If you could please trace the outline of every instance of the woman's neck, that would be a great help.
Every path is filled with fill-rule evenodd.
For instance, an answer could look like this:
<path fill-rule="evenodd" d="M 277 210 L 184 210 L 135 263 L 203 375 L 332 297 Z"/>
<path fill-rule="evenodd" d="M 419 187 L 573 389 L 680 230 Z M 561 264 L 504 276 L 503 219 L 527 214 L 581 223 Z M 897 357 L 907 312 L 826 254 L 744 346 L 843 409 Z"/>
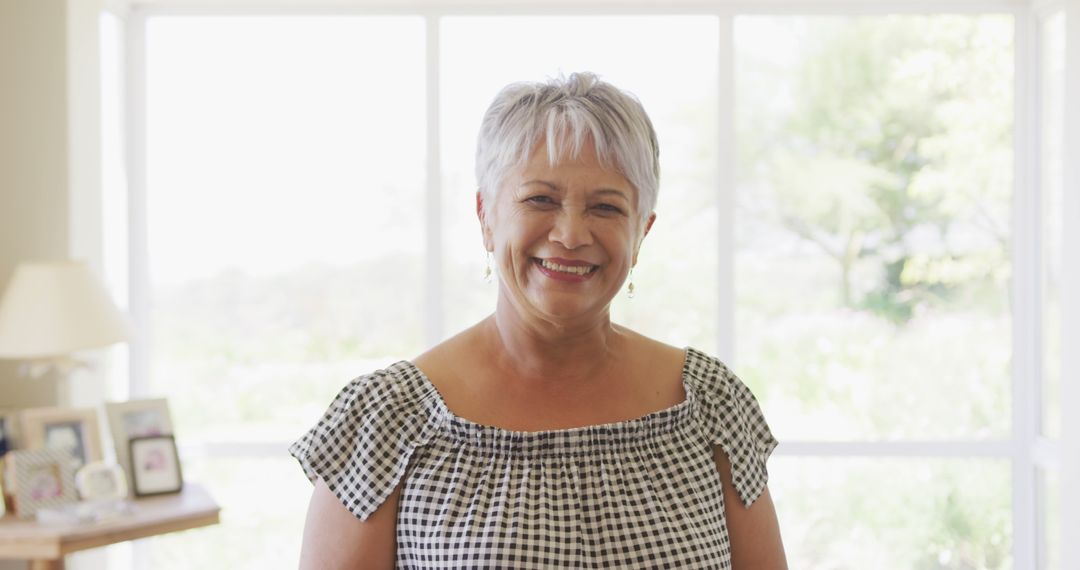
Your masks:
<path fill-rule="evenodd" d="M 608 312 L 576 322 L 559 323 L 530 316 L 524 316 L 509 302 L 500 297 L 495 313 L 484 322 L 486 352 L 490 355 L 492 364 L 504 375 L 538 389 L 550 389 L 579 388 L 590 379 L 599 377 L 610 371 L 626 343 L 627 333 L 611 323 Z"/>

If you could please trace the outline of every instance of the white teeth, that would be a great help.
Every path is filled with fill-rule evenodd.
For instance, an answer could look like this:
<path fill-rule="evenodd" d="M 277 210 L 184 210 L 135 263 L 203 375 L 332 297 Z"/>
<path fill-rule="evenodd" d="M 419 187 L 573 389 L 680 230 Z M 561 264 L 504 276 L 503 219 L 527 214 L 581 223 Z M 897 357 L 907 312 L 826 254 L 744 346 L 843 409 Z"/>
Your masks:
<path fill-rule="evenodd" d="M 540 259 L 542 266 L 550 270 L 579 275 L 584 275 L 588 273 L 592 270 L 593 266 L 564 266 L 545 259 Z"/>

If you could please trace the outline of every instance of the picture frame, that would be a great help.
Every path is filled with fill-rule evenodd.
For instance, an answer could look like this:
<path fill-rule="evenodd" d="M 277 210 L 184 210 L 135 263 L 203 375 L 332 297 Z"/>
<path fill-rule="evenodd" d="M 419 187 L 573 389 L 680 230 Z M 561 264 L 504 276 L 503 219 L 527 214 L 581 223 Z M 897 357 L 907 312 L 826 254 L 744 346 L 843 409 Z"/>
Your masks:
<path fill-rule="evenodd" d="M 0 518 L 2 518 L 7 512 L 9 508 L 8 505 L 10 498 L 8 492 L 9 486 L 7 480 L 8 479 L 6 458 L 2 455 L 0 455 Z"/>
<path fill-rule="evenodd" d="M 129 440 L 129 454 L 133 468 L 132 487 L 135 497 L 141 497 L 177 493 L 182 490 L 183 482 L 180 460 L 173 435 L 162 435 L 160 436 L 134 437 Z"/>
<path fill-rule="evenodd" d="M 5 455 L 9 452 L 19 448 L 19 429 L 20 425 L 18 410 L 10 408 L 0 408 L 0 516 L 13 509 L 10 505 L 11 501 L 9 477 L 5 462 Z"/>
<path fill-rule="evenodd" d="M 9 451 L 21 448 L 20 435 L 20 420 L 18 411 L 14 409 L 0 409 L 0 458 Z"/>
<path fill-rule="evenodd" d="M 173 426 L 167 402 L 165 398 L 157 398 L 119 402 L 105 402 L 105 410 L 108 424 L 116 455 L 116 460 L 123 470 L 128 486 L 129 496 L 133 496 L 134 490 L 132 465 L 129 458 L 130 439 L 137 437 L 145 437 L 167 435 L 173 435 Z"/>
<path fill-rule="evenodd" d="M 59 449 L 68 451 L 75 459 L 75 470 L 83 465 L 103 459 L 100 424 L 97 411 L 93 408 L 65 408 L 48 407 L 27 409 L 21 413 L 22 433 L 27 449 Z"/>
<path fill-rule="evenodd" d="M 14 448 L 13 435 L 10 430 L 11 420 L 9 420 L 9 416 L 0 415 L 0 458 L 10 450 Z"/>
<path fill-rule="evenodd" d="M 13 488 L 8 491 L 13 495 L 14 512 L 18 518 L 32 518 L 40 509 L 59 507 L 77 501 L 74 477 L 75 470 L 71 452 L 63 449 L 29 449 L 11 451 L 5 457 Z"/>

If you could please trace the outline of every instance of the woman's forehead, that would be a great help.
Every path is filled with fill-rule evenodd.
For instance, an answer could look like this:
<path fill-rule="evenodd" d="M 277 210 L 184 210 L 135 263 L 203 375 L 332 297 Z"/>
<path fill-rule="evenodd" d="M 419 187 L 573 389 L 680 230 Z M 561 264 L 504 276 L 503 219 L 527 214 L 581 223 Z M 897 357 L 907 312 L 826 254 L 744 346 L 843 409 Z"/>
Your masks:
<path fill-rule="evenodd" d="M 623 174 L 594 160 L 568 160 L 550 164 L 544 159 L 532 161 L 513 171 L 508 180 L 515 186 L 534 184 L 548 186 L 555 190 L 563 190 L 568 186 L 578 186 L 583 183 L 589 189 L 606 188 L 626 192 L 631 191 L 632 185 Z"/>

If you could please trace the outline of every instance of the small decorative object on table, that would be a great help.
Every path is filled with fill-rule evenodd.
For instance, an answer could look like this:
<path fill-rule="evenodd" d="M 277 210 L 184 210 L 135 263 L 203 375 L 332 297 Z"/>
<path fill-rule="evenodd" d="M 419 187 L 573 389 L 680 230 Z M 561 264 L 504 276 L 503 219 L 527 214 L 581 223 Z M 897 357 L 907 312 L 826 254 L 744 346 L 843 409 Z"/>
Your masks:
<path fill-rule="evenodd" d="M 180 492 L 183 484 L 179 459 L 174 438 L 170 434 L 161 436 L 137 437 L 131 439 L 129 452 L 132 468 L 132 485 L 135 497 L 139 497 Z"/>
<path fill-rule="evenodd" d="M 166 399 L 150 399 L 122 402 L 109 402 L 104 404 L 118 464 L 124 469 L 129 487 L 129 497 L 134 490 L 134 479 L 132 466 L 129 456 L 129 440 L 136 437 L 173 435 L 173 427 Z"/>
<path fill-rule="evenodd" d="M 16 515 L 21 518 L 32 517 L 39 508 L 56 507 L 77 501 L 71 453 L 55 449 L 43 449 L 41 450 L 20 450 L 9 452 L 5 457 L 6 468 L 10 471 L 10 480 L 14 497 L 14 507 Z"/>
<path fill-rule="evenodd" d="M 126 481 L 123 470 L 118 465 L 101 462 L 92 462 L 79 469 L 76 473 L 76 485 L 80 498 L 86 501 L 99 501 L 122 500 L 127 498 L 128 492 Z"/>
<path fill-rule="evenodd" d="M 27 449 L 58 449 L 68 451 L 75 459 L 75 469 L 88 463 L 102 460 L 103 456 L 100 440 L 100 425 L 96 410 L 92 408 L 35 408 L 22 411 L 23 436 Z"/>

